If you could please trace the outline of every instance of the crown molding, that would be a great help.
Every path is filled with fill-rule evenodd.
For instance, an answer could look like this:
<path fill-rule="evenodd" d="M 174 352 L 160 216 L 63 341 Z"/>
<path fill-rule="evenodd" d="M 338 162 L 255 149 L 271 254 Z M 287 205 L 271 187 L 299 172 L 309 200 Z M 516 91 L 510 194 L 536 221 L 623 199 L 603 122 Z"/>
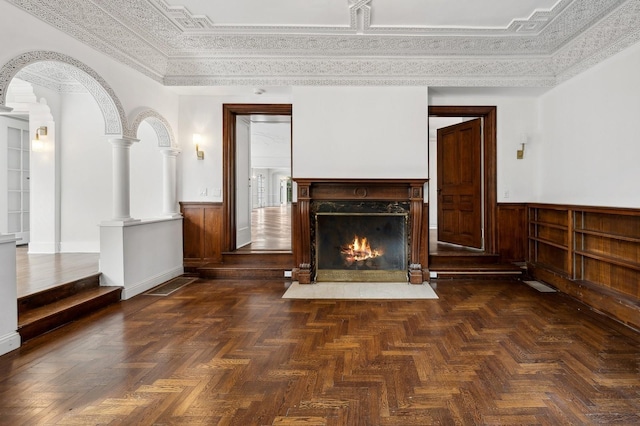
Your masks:
<path fill-rule="evenodd" d="M 29 13 L 134 69 L 166 85 L 327 85 L 410 85 L 550 87 L 588 68 L 638 41 L 640 24 L 640 3 L 636 0 L 560 0 L 552 10 L 536 12 L 526 20 L 515 20 L 508 27 L 499 29 L 405 28 L 373 26 L 370 19 L 374 3 L 370 0 L 344 0 L 350 25 L 330 27 L 280 26 L 217 26 L 209 17 L 191 14 L 185 7 L 168 5 L 164 0 L 7 0 Z"/>

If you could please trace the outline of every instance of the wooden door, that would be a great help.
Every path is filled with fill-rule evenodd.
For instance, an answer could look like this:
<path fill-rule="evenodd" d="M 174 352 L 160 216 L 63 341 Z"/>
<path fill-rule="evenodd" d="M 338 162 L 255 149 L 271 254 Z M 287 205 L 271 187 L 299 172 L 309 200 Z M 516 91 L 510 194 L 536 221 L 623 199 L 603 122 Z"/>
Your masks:
<path fill-rule="evenodd" d="M 248 116 L 238 117 L 236 124 L 236 162 L 235 167 L 236 175 L 235 179 L 236 185 L 236 197 L 235 202 L 236 212 L 236 249 L 240 248 L 251 243 L 252 239 L 251 232 L 251 213 L 252 209 L 251 200 L 251 143 L 250 128 Z"/>
<path fill-rule="evenodd" d="M 481 169 L 481 120 L 479 118 L 455 125 L 439 129 L 437 135 L 438 235 L 439 241 L 477 248 L 482 248 L 482 225 L 481 182 L 482 178 Z"/>

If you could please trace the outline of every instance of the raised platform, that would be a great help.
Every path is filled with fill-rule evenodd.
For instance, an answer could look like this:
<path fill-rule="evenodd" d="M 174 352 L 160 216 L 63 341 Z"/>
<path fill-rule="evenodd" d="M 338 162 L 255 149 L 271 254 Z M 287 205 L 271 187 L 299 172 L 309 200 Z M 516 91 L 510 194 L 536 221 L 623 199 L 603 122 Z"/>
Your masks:
<path fill-rule="evenodd" d="M 99 281 L 100 274 L 95 274 L 88 277 L 83 278 L 37 292 L 29 295 L 23 296 L 18 299 L 18 331 L 23 342 L 38 336 L 98 310 L 110 304 L 120 302 L 122 287 L 110 287 L 100 286 Z"/>

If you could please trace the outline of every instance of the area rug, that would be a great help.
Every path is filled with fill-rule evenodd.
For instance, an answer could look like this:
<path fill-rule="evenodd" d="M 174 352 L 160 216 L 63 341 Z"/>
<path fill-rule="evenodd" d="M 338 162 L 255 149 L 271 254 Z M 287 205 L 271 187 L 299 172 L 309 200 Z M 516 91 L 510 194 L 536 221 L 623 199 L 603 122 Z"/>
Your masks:
<path fill-rule="evenodd" d="M 292 283 L 282 297 L 284 299 L 331 299 L 354 300 L 381 300 L 402 299 L 406 300 L 423 299 L 439 299 L 431 286 L 425 283 L 418 285 L 411 284 L 404 282 L 389 283 L 369 282 L 326 282 L 300 285 L 297 281 Z"/>

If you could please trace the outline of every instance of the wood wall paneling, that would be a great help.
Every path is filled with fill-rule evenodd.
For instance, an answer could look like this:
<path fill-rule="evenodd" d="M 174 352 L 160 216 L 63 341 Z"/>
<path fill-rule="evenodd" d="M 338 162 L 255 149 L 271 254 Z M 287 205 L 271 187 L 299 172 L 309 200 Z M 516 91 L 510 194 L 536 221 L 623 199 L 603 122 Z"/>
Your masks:
<path fill-rule="evenodd" d="M 223 208 L 221 203 L 180 202 L 181 212 L 184 216 L 183 227 L 183 239 L 184 261 L 186 266 L 198 266 L 207 263 L 217 263 L 222 261 L 222 254 L 223 234 L 222 230 L 223 216 Z"/>
<path fill-rule="evenodd" d="M 526 205 L 521 203 L 502 203 L 498 205 L 497 214 L 497 249 L 502 261 L 511 262 L 523 262 L 526 260 L 527 246 L 527 240 Z"/>

